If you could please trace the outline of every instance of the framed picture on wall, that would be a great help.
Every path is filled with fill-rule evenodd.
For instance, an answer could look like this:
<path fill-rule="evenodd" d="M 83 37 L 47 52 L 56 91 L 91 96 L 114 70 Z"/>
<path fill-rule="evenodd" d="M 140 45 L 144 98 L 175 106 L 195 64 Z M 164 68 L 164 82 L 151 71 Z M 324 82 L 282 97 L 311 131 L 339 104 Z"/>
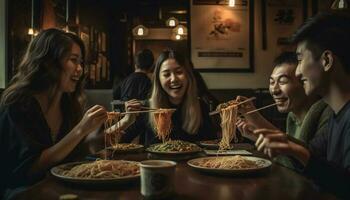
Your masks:
<path fill-rule="evenodd" d="M 203 72 L 253 72 L 254 70 L 253 60 L 254 44 L 254 6 L 252 0 L 235 0 L 235 7 L 229 7 L 226 0 L 223 4 L 218 3 L 218 1 L 200 0 L 192 0 L 191 3 L 191 59 L 196 69 Z"/>
<path fill-rule="evenodd" d="M 304 0 L 266 0 L 267 26 L 268 31 L 269 29 L 269 35 L 272 36 L 275 41 L 271 42 L 279 49 L 282 50 L 288 49 L 289 43 L 289 39 L 291 36 L 303 22 L 307 16 L 307 8 Z"/>

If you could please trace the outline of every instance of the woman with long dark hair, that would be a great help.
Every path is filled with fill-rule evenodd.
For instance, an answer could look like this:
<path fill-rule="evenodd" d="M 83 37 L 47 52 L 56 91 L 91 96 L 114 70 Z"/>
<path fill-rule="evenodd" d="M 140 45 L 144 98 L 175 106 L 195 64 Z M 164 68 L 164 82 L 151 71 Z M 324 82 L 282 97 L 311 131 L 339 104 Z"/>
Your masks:
<path fill-rule="evenodd" d="M 154 73 L 154 79 L 152 92 L 149 101 L 150 108 L 175 108 L 176 110 L 172 116 L 172 130 L 170 134 L 170 139 L 178 139 L 188 141 L 195 141 L 211 139 L 218 137 L 213 129 L 209 115 L 209 109 L 207 105 L 198 98 L 197 84 L 190 64 L 186 57 L 178 52 L 171 50 L 166 50 L 161 53 L 156 62 Z M 160 141 L 156 138 L 155 131 L 155 123 L 151 113 L 150 112 L 148 119 L 144 124 L 145 127 L 134 127 L 142 132 L 146 130 L 143 137 L 141 134 L 141 143 L 148 145 Z M 138 100 L 131 100 L 126 103 L 126 107 L 130 110 L 137 110 L 142 106 Z M 128 129 L 123 139 L 130 141 L 134 136 L 128 135 Z"/>
<path fill-rule="evenodd" d="M 65 159 L 86 136 L 99 128 L 107 118 L 106 110 L 101 106 L 96 105 L 83 113 L 85 99 L 83 93 L 83 62 L 85 54 L 85 48 L 80 38 L 73 34 L 56 29 L 49 29 L 41 32 L 31 41 L 15 75 L 3 93 L 0 104 L 0 135 L 1 157 L 3 161 L 1 173 L 1 189 L 13 189 L 33 183 L 45 174 L 46 170 Z"/>

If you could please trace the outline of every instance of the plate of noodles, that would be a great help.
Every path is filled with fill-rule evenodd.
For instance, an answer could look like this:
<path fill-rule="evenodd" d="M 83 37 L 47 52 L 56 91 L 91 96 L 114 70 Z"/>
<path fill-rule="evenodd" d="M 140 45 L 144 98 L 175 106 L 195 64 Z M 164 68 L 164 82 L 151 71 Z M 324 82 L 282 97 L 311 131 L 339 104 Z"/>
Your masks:
<path fill-rule="evenodd" d="M 139 179 L 140 175 L 140 171 L 139 162 L 122 160 L 97 160 L 90 162 L 75 162 L 63 164 L 53 167 L 50 171 L 52 175 L 64 181 L 73 183 L 86 184 L 96 184 L 123 183 L 128 182 Z"/>
<path fill-rule="evenodd" d="M 171 140 L 163 143 L 153 144 L 145 150 L 151 153 L 164 154 L 175 154 L 173 155 L 180 154 L 188 154 L 201 152 L 202 150 L 198 145 L 186 141 L 178 140 Z"/>
<path fill-rule="evenodd" d="M 267 170 L 272 166 L 272 162 L 266 159 L 257 157 L 249 156 L 243 156 L 238 155 L 234 156 L 226 156 L 206 157 L 198 158 L 190 160 L 186 163 L 190 166 L 200 171 L 205 172 L 217 174 L 228 175 L 239 175 L 255 173 L 259 172 L 263 172 Z"/>
<path fill-rule="evenodd" d="M 119 152 L 123 153 L 130 152 L 136 152 L 141 151 L 144 147 L 144 146 L 140 144 L 128 143 L 119 143 L 117 144 L 113 144 L 115 145 L 105 148 L 108 150 L 115 152 Z"/>

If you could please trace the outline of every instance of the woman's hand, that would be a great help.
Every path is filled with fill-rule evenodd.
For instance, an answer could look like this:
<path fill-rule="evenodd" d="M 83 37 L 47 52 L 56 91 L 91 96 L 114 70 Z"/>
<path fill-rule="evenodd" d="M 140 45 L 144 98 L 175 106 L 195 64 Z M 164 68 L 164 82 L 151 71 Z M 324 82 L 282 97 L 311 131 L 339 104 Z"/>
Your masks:
<path fill-rule="evenodd" d="M 131 99 L 133 100 L 126 101 L 125 104 L 125 108 L 126 112 L 133 111 L 137 111 L 141 110 L 142 105 L 141 101 L 140 101 L 136 99 Z M 137 115 L 138 114 L 129 114 L 125 115 L 124 119 L 127 124 L 131 124 L 135 122 Z"/>
<path fill-rule="evenodd" d="M 78 127 L 80 127 L 81 134 L 82 134 L 85 136 L 97 129 L 106 121 L 107 117 L 107 112 L 105 108 L 99 105 L 96 105 L 94 106 L 88 110 L 86 112 L 81 120 L 78 125 Z"/>
<path fill-rule="evenodd" d="M 134 99 L 130 100 L 125 102 L 125 110 L 128 111 L 137 111 L 141 110 L 142 105 L 143 106 L 140 100 Z"/>

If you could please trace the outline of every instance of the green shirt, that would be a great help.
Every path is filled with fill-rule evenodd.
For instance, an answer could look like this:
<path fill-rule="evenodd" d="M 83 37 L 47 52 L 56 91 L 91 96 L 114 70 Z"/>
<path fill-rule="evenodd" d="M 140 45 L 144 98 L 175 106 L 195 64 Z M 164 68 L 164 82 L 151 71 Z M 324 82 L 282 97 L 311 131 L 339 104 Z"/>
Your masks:
<path fill-rule="evenodd" d="M 298 121 L 294 113 L 290 112 L 287 117 L 286 125 L 286 133 L 290 136 L 295 138 L 301 141 L 307 145 L 315 135 L 320 133 L 326 130 L 328 120 L 332 113 L 331 109 L 323 100 L 319 100 L 312 105 L 302 121 Z M 297 169 L 298 167 L 294 165 L 292 161 L 288 157 L 284 156 L 279 156 L 275 158 L 275 161 L 289 168 Z"/>

